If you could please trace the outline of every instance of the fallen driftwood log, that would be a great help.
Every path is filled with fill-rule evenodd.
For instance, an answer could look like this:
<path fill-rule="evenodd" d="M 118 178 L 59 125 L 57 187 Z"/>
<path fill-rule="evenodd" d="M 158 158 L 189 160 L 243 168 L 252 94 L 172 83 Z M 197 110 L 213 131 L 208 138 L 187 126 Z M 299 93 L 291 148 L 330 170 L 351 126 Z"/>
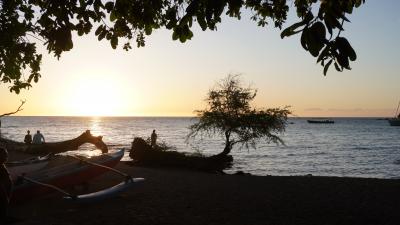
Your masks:
<path fill-rule="evenodd" d="M 5 147 L 6 147 L 8 151 L 16 151 L 31 154 L 42 154 L 47 153 L 45 154 L 51 153 L 55 154 L 64 152 L 72 150 L 76 150 L 82 145 L 86 143 L 90 143 L 94 145 L 104 153 L 108 153 L 108 148 L 106 144 L 102 140 L 102 136 L 94 136 L 90 133 L 89 129 L 76 138 L 69 140 L 58 142 L 53 142 L 38 144 L 26 144 L 22 142 L 18 142 L 8 139 L 4 138 L 0 138 L 0 144 Z"/>
<path fill-rule="evenodd" d="M 181 152 L 166 150 L 162 150 L 156 147 L 152 148 L 144 139 L 136 137 L 132 143 L 132 147 L 129 155 L 134 161 L 134 163 L 139 165 L 158 166 L 176 167 L 192 169 L 205 171 L 212 172 L 220 172 L 232 165 L 233 158 L 229 155 L 225 156 L 216 155 L 208 157 L 191 154 L 186 154 Z"/>

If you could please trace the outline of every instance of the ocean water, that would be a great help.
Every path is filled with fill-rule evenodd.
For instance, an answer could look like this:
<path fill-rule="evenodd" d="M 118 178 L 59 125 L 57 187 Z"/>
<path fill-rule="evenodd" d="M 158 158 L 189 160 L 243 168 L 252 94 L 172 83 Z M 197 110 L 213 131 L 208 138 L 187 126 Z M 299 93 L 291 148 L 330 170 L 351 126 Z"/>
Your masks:
<path fill-rule="evenodd" d="M 307 118 L 290 118 L 285 132 L 281 136 L 286 145 L 277 145 L 260 140 L 256 149 L 234 148 L 232 153 L 234 157 L 234 165 L 226 172 L 231 173 L 239 170 L 256 175 L 304 175 L 309 174 L 321 176 L 366 177 L 400 179 L 400 127 L 390 127 L 387 121 L 373 118 L 334 118 L 335 124 L 307 124 Z M 133 117 L 3 117 L 1 130 L 2 136 L 15 140 L 22 141 L 28 128 L 33 133 L 37 130 L 41 130 L 45 137 L 47 142 L 59 141 L 74 138 L 86 130 L 90 130 L 95 135 L 104 135 L 103 141 L 113 149 L 125 147 L 129 149 L 134 137 L 149 137 L 153 129 L 157 129 L 158 141 L 163 141 L 183 152 L 200 152 L 206 155 L 210 155 L 220 152 L 224 147 L 222 138 L 217 136 L 211 137 L 201 137 L 186 143 L 186 136 L 189 132 L 188 127 L 197 121 L 192 118 Z M 76 152 L 80 154 L 91 155 L 101 154 L 90 145 L 84 145 Z M 127 154 L 123 160 L 130 160 Z"/>

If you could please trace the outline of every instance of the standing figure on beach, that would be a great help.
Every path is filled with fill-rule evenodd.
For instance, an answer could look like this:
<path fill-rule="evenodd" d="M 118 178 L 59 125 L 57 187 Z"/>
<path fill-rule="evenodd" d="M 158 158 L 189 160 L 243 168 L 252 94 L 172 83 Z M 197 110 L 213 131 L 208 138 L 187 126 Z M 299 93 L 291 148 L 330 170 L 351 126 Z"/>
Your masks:
<path fill-rule="evenodd" d="M 29 144 L 33 143 L 32 142 L 32 137 L 30 133 L 30 130 L 27 130 L 27 134 L 26 134 L 24 139 L 24 143 Z"/>
<path fill-rule="evenodd" d="M 45 138 L 44 137 L 40 132 L 40 130 L 37 130 L 37 133 L 33 136 L 33 140 L 32 143 L 35 144 L 41 144 L 45 142 Z"/>
<path fill-rule="evenodd" d="M 9 201 L 11 196 L 12 184 L 11 178 L 7 169 L 4 164 L 7 162 L 8 158 L 8 153 L 6 149 L 2 147 L 0 147 L 0 224 L 1 224 L 6 221 L 5 220 L 7 216 L 8 211 L 8 207 Z"/>
<path fill-rule="evenodd" d="M 154 149 L 156 147 L 157 133 L 156 135 L 155 131 L 154 129 L 151 135 L 151 145 Z"/>

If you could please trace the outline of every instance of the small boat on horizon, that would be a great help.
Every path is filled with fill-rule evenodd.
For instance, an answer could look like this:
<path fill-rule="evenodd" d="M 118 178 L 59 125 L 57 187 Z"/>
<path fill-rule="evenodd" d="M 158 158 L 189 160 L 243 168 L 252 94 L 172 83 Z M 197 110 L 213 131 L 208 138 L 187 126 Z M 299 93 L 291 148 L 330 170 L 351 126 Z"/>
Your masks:
<path fill-rule="evenodd" d="M 334 122 L 335 121 L 331 120 L 325 119 L 327 120 L 307 120 L 308 123 L 319 124 L 333 124 Z"/>

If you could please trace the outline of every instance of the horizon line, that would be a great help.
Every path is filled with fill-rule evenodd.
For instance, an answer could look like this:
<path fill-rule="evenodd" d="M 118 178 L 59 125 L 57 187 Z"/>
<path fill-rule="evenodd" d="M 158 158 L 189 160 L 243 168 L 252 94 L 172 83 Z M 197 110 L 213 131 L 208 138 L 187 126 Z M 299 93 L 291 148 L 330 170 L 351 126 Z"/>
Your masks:
<path fill-rule="evenodd" d="M 5 117 L 89 117 L 94 118 L 98 117 L 107 118 L 130 118 L 134 117 L 139 118 L 194 118 L 198 116 L 189 116 L 185 115 L 179 116 L 164 115 L 152 116 L 139 116 L 135 115 L 129 116 L 124 115 L 108 116 L 110 115 L 105 116 L 101 116 L 93 115 L 95 116 L 85 115 L 11 115 Z M 383 116 L 288 116 L 288 118 L 391 118 L 393 117 Z"/>

